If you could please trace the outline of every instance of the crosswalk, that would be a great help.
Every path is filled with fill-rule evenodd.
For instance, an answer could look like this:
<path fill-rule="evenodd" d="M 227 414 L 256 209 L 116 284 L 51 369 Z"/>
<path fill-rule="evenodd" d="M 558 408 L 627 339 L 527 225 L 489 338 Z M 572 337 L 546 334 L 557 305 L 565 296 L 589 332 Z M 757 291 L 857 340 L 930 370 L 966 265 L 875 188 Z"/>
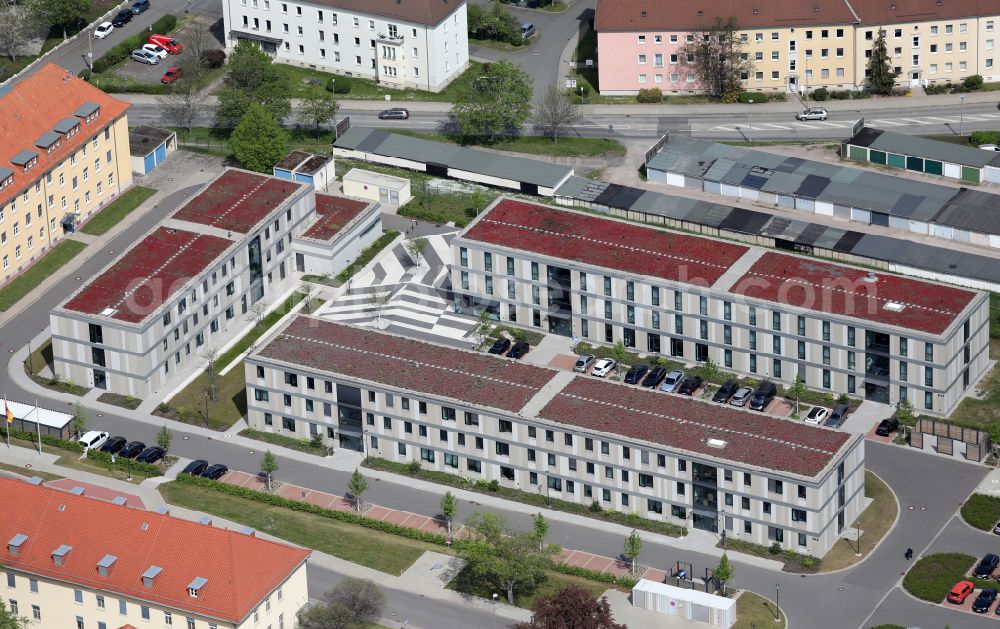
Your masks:
<path fill-rule="evenodd" d="M 856 121 L 793 121 L 777 123 L 753 122 L 753 130 L 772 131 L 811 130 L 834 128 L 851 129 Z M 952 124 L 958 125 L 963 119 L 957 116 L 920 116 L 909 118 L 872 118 L 866 117 L 866 121 L 870 126 L 887 128 L 892 127 Z M 692 124 L 692 130 L 707 131 L 727 131 L 732 132 L 749 129 L 749 121 L 744 124 L 724 124 L 720 125 L 704 124 Z M 1000 113 L 979 113 L 964 116 L 964 122 L 981 122 L 993 120 L 1000 120 Z"/>

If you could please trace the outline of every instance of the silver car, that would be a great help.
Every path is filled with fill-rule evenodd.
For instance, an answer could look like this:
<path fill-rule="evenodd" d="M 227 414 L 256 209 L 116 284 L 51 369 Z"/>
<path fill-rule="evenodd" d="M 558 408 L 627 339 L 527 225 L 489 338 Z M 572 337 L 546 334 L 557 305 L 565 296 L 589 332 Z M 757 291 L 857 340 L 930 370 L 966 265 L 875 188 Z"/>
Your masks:
<path fill-rule="evenodd" d="M 753 389 L 749 387 L 740 387 L 729 401 L 729 404 L 734 406 L 741 407 L 745 406 L 752 396 L 753 392 Z"/>
<path fill-rule="evenodd" d="M 823 108 L 814 107 L 806 109 L 796 114 L 796 119 L 801 121 L 804 120 L 818 120 L 822 121 L 826 120 L 828 116 L 827 111 Z"/>
<path fill-rule="evenodd" d="M 131 52 L 131 59 L 143 63 L 150 65 L 157 65 L 160 59 L 154 54 L 146 50 L 138 49 Z"/>
<path fill-rule="evenodd" d="M 592 366 L 596 359 L 595 355 L 589 354 L 579 356 L 572 371 L 585 373 Z"/>
<path fill-rule="evenodd" d="M 667 374 L 666 378 L 660 386 L 661 391 L 669 393 L 676 391 L 680 384 L 685 379 L 685 373 L 682 371 L 676 370 L 678 371 L 673 371 Z"/>

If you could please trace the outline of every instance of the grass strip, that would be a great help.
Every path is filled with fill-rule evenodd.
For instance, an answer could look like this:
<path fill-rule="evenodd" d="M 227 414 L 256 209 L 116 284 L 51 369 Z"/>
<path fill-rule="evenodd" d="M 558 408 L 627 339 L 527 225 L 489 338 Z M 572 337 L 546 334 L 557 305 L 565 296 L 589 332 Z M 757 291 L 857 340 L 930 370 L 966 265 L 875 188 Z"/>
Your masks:
<path fill-rule="evenodd" d="M 47 278 L 55 273 L 86 248 L 86 244 L 73 240 L 63 240 L 25 271 L 0 290 L 0 311 L 6 311 L 39 285 Z"/>
<path fill-rule="evenodd" d="M 156 189 L 140 186 L 134 186 L 119 197 L 87 222 L 80 231 L 92 235 L 102 235 L 118 224 L 129 214 L 155 193 Z"/>
<path fill-rule="evenodd" d="M 964 580 L 972 581 L 979 588 L 996 586 L 994 581 L 965 577 L 977 560 L 974 556 L 960 553 L 942 553 L 921 557 L 904 576 L 903 586 L 913 596 L 932 603 L 941 603 L 946 597 L 951 588 L 958 582 Z"/>
<path fill-rule="evenodd" d="M 970 526 L 986 531 L 991 531 L 1000 519 L 1000 497 L 976 493 L 971 496 L 961 508 L 962 517 Z"/>

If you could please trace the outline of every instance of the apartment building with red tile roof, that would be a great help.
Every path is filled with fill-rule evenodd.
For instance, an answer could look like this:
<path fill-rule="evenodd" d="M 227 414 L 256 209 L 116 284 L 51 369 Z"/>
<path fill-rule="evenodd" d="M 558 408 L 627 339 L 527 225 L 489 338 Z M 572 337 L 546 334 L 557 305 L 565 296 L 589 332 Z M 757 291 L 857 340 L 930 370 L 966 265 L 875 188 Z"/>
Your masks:
<path fill-rule="evenodd" d="M 238 532 L 158 513 L 129 507 L 18 480 L 0 478 L 0 503 L 18 506 L 8 510 L 0 524 L 0 570 L 6 583 L 5 598 L 18 607 L 18 612 L 42 626 L 63 627 L 82 626 L 115 626 L 124 621 L 137 626 L 149 622 L 200 629 L 238 628 L 265 624 L 293 626 L 295 613 L 307 602 L 306 561 L 311 551 L 259 538 L 252 531 Z"/>

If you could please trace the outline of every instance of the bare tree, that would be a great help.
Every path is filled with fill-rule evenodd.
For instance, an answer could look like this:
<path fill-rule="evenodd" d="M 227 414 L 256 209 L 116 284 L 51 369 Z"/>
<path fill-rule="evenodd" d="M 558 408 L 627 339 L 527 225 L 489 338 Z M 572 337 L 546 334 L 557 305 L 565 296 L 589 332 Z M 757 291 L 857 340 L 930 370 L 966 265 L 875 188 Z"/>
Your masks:
<path fill-rule="evenodd" d="M 556 142 L 560 134 L 577 122 L 579 118 L 579 110 L 572 98 L 565 90 L 561 90 L 551 86 L 536 106 L 533 119 L 535 126 L 540 128 Z"/>
<path fill-rule="evenodd" d="M 418 238 L 405 241 L 404 244 L 404 248 L 414 261 L 417 266 L 421 266 L 424 252 L 425 252 L 429 244 L 426 238 Z"/>
<path fill-rule="evenodd" d="M 25 47 L 31 41 L 41 37 L 44 33 L 45 26 L 39 15 L 38 7 L 35 0 L 0 0 L 0 45 L 0 53 L 15 61 L 17 56 L 26 54 Z"/>
<path fill-rule="evenodd" d="M 753 74 L 754 65 L 749 56 L 744 54 L 745 50 L 740 34 L 740 28 L 735 17 L 726 18 L 717 17 L 714 26 L 706 29 L 683 48 L 682 53 L 688 60 L 687 64 L 696 75 L 706 93 L 719 97 L 724 102 L 736 102 L 743 89 L 743 76 Z"/>
<path fill-rule="evenodd" d="M 261 328 L 263 327 L 265 317 L 267 310 L 267 305 L 262 301 L 251 306 L 248 311 L 247 319 L 255 322 L 256 327 Z"/>
<path fill-rule="evenodd" d="M 383 321 L 382 316 L 385 309 L 389 302 L 389 294 L 386 292 L 378 292 L 373 294 L 369 297 L 368 302 L 375 314 L 375 326 L 379 329 L 383 329 Z"/>
<path fill-rule="evenodd" d="M 207 388 L 207 392 L 211 401 L 216 402 L 217 387 L 216 384 L 218 375 L 216 362 L 218 358 L 218 350 L 213 347 L 209 347 L 202 353 L 206 361 L 206 372 L 208 377 L 209 385 Z"/>
<path fill-rule="evenodd" d="M 197 126 L 198 121 L 209 111 L 206 105 L 204 96 L 200 93 L 200 86 L 196 80 L 189 80 L 187 75 L 175 83 L 168 94 L 156 98 L 161 107 L 163 119 L 177 127 L 183 127 L 189 134 L 193 127 Z"/>
<path fill-rule="evenodd" d="M 191 27 L 184 30 L 184 45 L 188 52 L 188 62 L 184 65 L 185 75 L 184 80 L 192 79 L 202 87 L 201 83 L 204 79 L 204 73 L 206 69 L 203 53 L 219 47 L 209 29 L 196 21 Z"/>

